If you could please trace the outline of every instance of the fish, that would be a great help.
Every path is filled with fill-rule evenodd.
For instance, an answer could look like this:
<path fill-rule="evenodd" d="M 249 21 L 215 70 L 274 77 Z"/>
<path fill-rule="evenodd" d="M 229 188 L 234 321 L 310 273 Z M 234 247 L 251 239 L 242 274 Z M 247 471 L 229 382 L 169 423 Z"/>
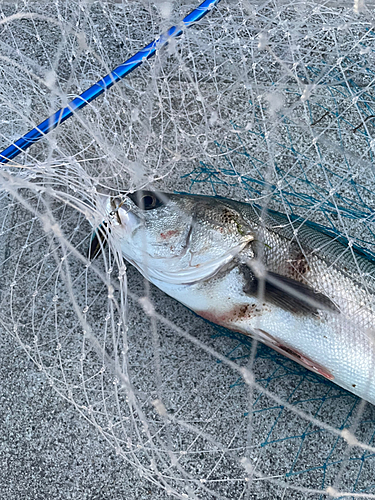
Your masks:
<path fill-rule="evenodd" d="M 124 259 L 131 263 L 148 280 L 164 292 L 207 320 L 223 327 L 256 339 L 315 373 L 375 405 L 375 260 L 371 254 L 326 228 L 310 221 L 271 210 L 266 210 L 256 205 L 218 197 L 190 194 L 178 194 L 140 190 L 117 198 L 102 195 L 99 202 L 104 221 L 94 231 L 89 250 L 90 259 L 96 257 L 109 238 L 119 243 Z"/>

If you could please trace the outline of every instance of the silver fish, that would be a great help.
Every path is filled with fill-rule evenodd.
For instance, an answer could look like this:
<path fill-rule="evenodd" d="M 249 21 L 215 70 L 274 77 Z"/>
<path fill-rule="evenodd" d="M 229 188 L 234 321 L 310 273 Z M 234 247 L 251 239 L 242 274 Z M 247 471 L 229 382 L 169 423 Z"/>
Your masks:
<path fill-rule="evenodd" d="M 309 369 L 370 402 L 375 404 L 375 264 L 370 255 L 315 224 L 301 219 L 291 220 L 286 215 L 269 210 L 264 213 L 258 207 L 232 200 L 195 195 L 183 195 L 139 191 L 127 196 L 122 200 L 103 196 L 100 203 L 106 214 L 103 225 L 97 230 L 91 244 L 91 257 L 99 251 L 109 232 L 120 243 L 123 256 L 156 286 L 204 318 L 230 329 L 255 338 Z"/>

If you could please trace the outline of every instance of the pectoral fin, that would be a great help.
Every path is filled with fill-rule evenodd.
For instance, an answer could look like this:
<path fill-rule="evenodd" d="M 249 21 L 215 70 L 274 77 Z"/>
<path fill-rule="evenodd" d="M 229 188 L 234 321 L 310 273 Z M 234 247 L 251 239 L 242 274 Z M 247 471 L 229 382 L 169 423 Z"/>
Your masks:
<path fill-rule="evenodd" d="M 264 277 L 258 278 L 248 266 L 243 266 L 242 271 L 247 283 L 244 288 L 245 293 L 252 296 L 259 295 L 262 289 L 261 285 L 263 284 L 263 288 L 264 300 L 293 313 L 316 314 L 319 310 L 338 311 L 336 305 L 325 295 L 316 291 L 308 285 L 278 274 L 270 272 L 266 272 Z"/>
<path fill-rule="evenodd" d="M 107 224 L 103 222 L 99 227 L 95 229 L 92 235 L 87 255 L 88 259 L 91 260 L 95 259 L 101 252 L 104 248 L 107 242 L 107 238 L 108 228 Z"/>

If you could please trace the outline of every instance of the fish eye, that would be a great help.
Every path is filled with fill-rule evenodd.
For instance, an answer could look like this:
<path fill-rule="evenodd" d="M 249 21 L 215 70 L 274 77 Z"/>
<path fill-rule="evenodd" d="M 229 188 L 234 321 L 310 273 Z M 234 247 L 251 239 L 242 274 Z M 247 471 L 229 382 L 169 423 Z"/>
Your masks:
<path fill-rule="evenodd" d="M 165 204 L 154 192 L 150 191 L 138 191 L 128 195 L 128 196 L 137 206 L 137 207 L 143 210 L 151 210 L 159 207 Z"/>

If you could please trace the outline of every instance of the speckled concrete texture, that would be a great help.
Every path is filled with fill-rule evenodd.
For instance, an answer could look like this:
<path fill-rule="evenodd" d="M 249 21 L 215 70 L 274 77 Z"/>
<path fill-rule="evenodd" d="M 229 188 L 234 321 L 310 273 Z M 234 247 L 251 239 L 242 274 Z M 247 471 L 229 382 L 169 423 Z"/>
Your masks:
<path fill-rule="evenodd" d="M 350 428 L 358 440 L 372 446 L 375 429 L 375 407 L 361 404 L 359 399 L 264 346 L 210 324 L 152 286 L 129 264 L 126 274 L 129 293 L 126 317 L 127 351 L 112 333 L 122 324 L 109 305 L 107 289 L 93 270 L 94 265 L 105 276 L 110 273 L 100 257 L 91 268 L 69 255 L 73 294 L 79 310 L 91 321 L 96 337 L 111 361 L 121 360 L 121 373 L 130 376 L 126 383 L 85 337 L 65 285 L 62 252 L 51 235 L 16 199 L 0 192 L 0 500 L 163 500 L 171 497 L 205 500 L 320 499 L 330 497 L 324 492 L 329 485 L 343 492 L 374 492 L 375 455 L 359 446 L 351 446 L 336 434 Z M 225 47 L 218 55 L 226 94 L 220 122 L 212 109 L 206 108 L 208 123 L 201 115 L 203 103 L 189 78 L 167 73 L 174 63 L 164 59 L 151 73 L 165 93 L 166 112 L 179 122 L 181 137 L 173 144 L 174 129 L 153 118 L 149 150 L 143 150 L 149 115 L 148 101 L 159 102 L 155 82 L 147 76 L 148 67 L 141 70 L 81 116 L 65 124 L 34 149 L 30 161 L 60 158 L 61 150 L 68 158 L 95 158 L 82 164 L 106 184 L 129 162 L 133 176 L 138 185 L 160 171 L 166 176 L 151 185 L 170 191 L 192 191 L 243 199 L 248 175 L 261 184 L 266 169 L 270 184 L 285 175 L 285 193 L 292 187 L 305 196 L 287 198 L 306 210 L 307 199 L 315 206 L 309 213 L 317 222 L 334 223 L 344 232 L 369 239 L 358 227 L 358 219 L 365 220 L 368 214 L 355 204 L 356 216 L 342 221 L 331 204 L 329 188 L 347 200 L 358 195 L 365 208 L 373 205 L 373 179 L 369 173 L 367 136 L 352 132 L 359 119 L 357 108 L 335 80 L 331 87 L 318 86 L 311 100 L 311 121 L 303 122 L 299 92 L 285 92 L 285 102 L 277 96 L 273 104 L 283 102 L 290 115 L 289 127 L 266 113 L 259 122 L 255 119 L 259 109 L 250 104 L 251 85 L 232 85 L 231 77 L 242 78 L 235 66 L 224 65 L 237 50 L 235 43 L 228 45 L 226 31 L 233 19 L 232 4 L 223 2 L 219 16 Z M 84 89 L 103 73 L 139 49 L 168 22 L 154 20 L 156 7 L 145 2 L 139 25 L 133 22 L 137 14 L 131 2 L 126 2 L 126 20 L 118 8 L 118 2 L 59 3 L 65 17 L 87 32 L 90 43 L 97 51 L 94 58 L 68 36 L 64 39 L 54 23 L 28 18 L 1 33 L 0 54 L 15 59 L 21 69 L 3 59 L 4 102 L 0 93 L 2 146 L 26 132 L 35 121 L 58 108 L 62 100 L 23 71 L 22 64 L 44 78 L 52 54 L 61 49 L 56 69 L 60 86 L 73 94 Z M 86 254 L 92 226 L 69 206 L 61 207 L 46 194 L 47 202 L 67 238 L 82 254 Z M 270 65 L 270 54 L 259 50 L 257 37 L 254 51 L 259 79 L 255 88 L 271 104 L 272 78 L 289 90 L 289 77 L 278 64 Z M 238 371 L 222 361 L 221 356 L 251 370 L 259 386 L 255 391 L 246 386 Z M 191 64 L 200 76 L 205 57 L 198 37 L 183 41 L 195 51 Z M 32 12 L 56 17 L 55 3 L 26 2 Z M 216 127 L 237 172 L 233 176 L 224 149 L 202 139 L 208 129 L 216 141 Z M 147 295 L 164 321 L 150 318 L 137 299 Z M 356 78 L 361 90 L 371 77 L 358 64 Z M 243 1 L 243 19 L 252 26 L 253 5 Z M 213 92 L 210 78 L 199 83 L 208 103 Z M 0 5 L 8 15 L 21 11 L 21 4 L 6 2 Z M 21 196 L 40 210 L 37 197 L 22 189 Z M 363 186 L 360 190 L 350 181 L 349 162 Z M 270 125 L 266 145 L 257 127 L 264 122 Z M 182 1 L 171 14 L 174 22 L 188 6 Z M 119 139 L 115 140 L 114 116 L 121 116 Z M 185 115 L 179 117 L 179 100 L 186 93 Z M 281 210 L 285 199 L 274 197 L 268 203 Z M 325 48 L 311 40 L 312 53 Z M 343 36 L 350 31 L 340 26 L 337 32 Z M 115 264 L 112 273 L 114 280 L 120 271 Z M 175 149 L 183 155 L 172 162 Z M 146 128 L 136 118 L 142 114 Z M 256 21 L 263 30 L 263 16 Z M 132 147 L 139 146 L 139 160 Z M 315 421 L 337 430 L 331 432 Z M 314 143 L 310 132 L 321 138 Z M 365 97 L 370 102 L 371 87 Z M 310 184 L 304 182 L 306 170 Z"/>

